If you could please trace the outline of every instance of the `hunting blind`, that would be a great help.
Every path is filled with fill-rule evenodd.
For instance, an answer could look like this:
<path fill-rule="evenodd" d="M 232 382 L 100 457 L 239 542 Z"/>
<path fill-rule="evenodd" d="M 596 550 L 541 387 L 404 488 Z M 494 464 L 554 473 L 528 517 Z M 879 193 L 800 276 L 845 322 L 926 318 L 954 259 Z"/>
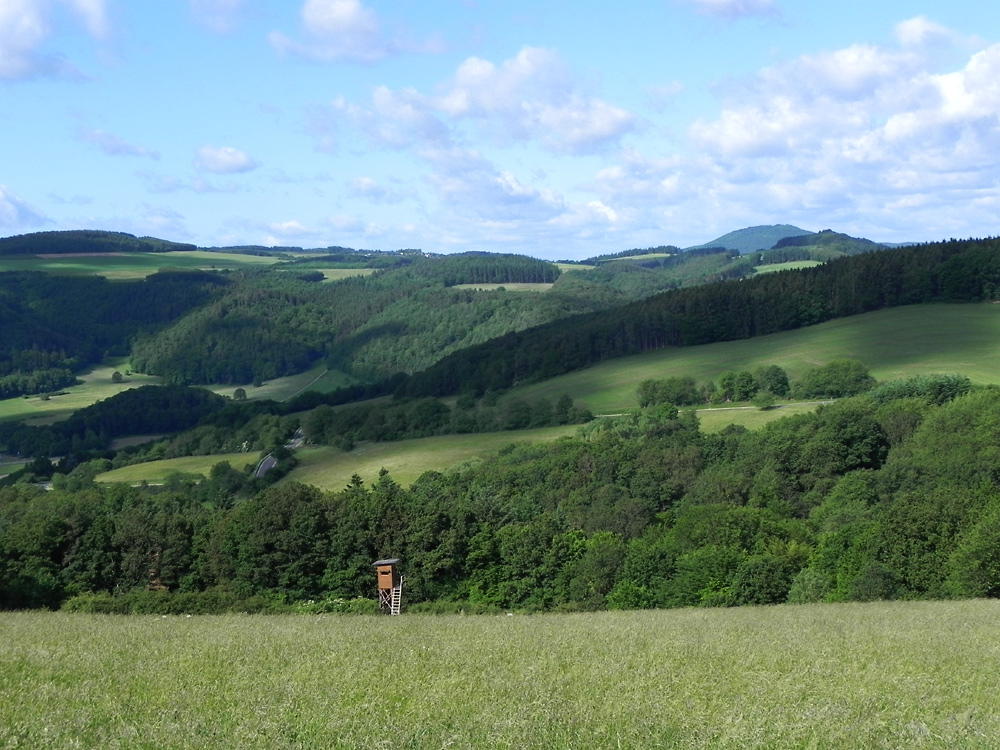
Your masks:
<path fill-rule="evenodd" d="M 380 610 L 387 611 L 391 615 L 399 615 L 401 608 L 401 595 L 404 578 L 398 571 L 399 558 L 379 560 L 373 564 L 376 570 L 378 595 Z"/>

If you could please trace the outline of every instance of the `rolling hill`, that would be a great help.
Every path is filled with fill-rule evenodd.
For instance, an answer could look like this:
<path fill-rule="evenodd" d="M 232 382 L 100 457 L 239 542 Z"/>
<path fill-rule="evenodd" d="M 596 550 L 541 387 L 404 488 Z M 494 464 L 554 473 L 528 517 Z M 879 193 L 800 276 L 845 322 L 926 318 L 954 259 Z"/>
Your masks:
<path fill-rule="evenodd" d="M 690 250 L 714 247 L 719 247 L 736 250 L 742 254 L 746 254 L 761 250 L 766 250 L 774 247 L 777 242 L 788 237 L 807 235 L 812 233 L 793 225 L 784 224 L 749 227 L 733 231 L 711 241 L 684 249 Z"/>

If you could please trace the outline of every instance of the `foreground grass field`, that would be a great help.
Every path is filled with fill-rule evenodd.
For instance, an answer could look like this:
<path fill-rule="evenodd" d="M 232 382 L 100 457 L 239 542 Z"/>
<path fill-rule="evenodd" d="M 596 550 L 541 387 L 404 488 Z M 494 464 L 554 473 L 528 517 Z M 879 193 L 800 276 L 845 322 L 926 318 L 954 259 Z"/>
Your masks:
<path fill-rule="evenodd" d="M 404 616 L 396 618 L 313 616 L 128 617 L 33 613 L 0 613 L 0 747 L 34 748 L 558 748 L 995 748 L 1000 734 L 1000 642 L 995 635 L 1000 602 L 964 602 L 855 604 L 529 616 Z"/>
<path fill-rule="evenodd" d="M 564 392 L 597 414 L 617 413 L 636 406 L 636 388 L 644 379 L 688 375 L 700 382 L 714 380 L 728 370 L 748 370 L 774 363 L 784 368 L 792 380 L 800 377 L 805 370 L 838 358 L 853 358 L 865 363 L 879 381 L 930 373 L 960 373 L 979 383 L 1000 383 L 1000 304 L 970 304 L 966 305 L 925 305 L 896 308 L 837 320 L 805 328 L 747 340 L 661 350 L 615 360 L 509 392 L 511 396 L 531 401 L 545 396 L 554 402 Z"/>

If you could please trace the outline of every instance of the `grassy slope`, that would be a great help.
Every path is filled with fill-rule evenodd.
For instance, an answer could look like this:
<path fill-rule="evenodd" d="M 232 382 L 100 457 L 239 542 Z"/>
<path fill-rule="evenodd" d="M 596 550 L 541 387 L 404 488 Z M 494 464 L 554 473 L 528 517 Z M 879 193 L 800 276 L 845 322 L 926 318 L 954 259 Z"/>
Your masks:
<path fill-rule="evenodd" d="M 405 615 L 397 618 L 281 616 L 125 617 L 32 613 L 0 613 L 0 747 L 215 748 L 665 748 L 991 748 L 1000 736 L 1000 694 L 996 689 L 1000 652 L 996 647 L 997 601 L 967 601 L 785 606 L 500 617 Z"/>
<path fill-rule="evenodd" d="M 467 435 L 454 435 L 386 443 L 364 443 L 347 453 L 328 447 L 308 447 L 296 452 L 300 464 L 282 482 L 295 481 L 316 486 L 326 490 L 339 490 L 347 486 L 353 474 L 357 473 L 367 482 L 375 482 L 382 467 L 387 468 L 396 482 L 407 487 L 427 470 L 443 471 L 457 464 L 497 450 L 518 440 L 547 441 L 574 433 L 577 427 L 570 426 L 521 431 Z M 100 475 L 97 481 L 136 483 L 143 481 L 161 482 L 174 473 L 208 475 L 212 466 L 221 461 L 229 461 L 234 468 L 241 469 L 248 463 L 255 463 L 259 454 L 232 454 L 168 459 L 120 468 Z"/>
<path fill-rule="evenodd" d="M 776 272 L 786 270 L 794 270 L 813 267 L 824 264 L 820 261 L 806 260 L 800 261 L 789 261 L 789 262 L 756 266 L 754 270 L 758 274 Z"/>
<path fill-rule="evenodd" d="M 800 377 L 805 370 L 838 358 L 853 358 L 864 362 L 878 380 L 888 380 L 923 373 L 962 373 L 978 383 L 1000 383 L 1000 306 L 983 303 L 979 305 L 926 305 L 897 308 L 833 321 L 802 329 L 753 339 L 684 348 L 666 349 L 608 362 L 512 391 L 510 395 L 529 400 L 545 397 L 555 400 L 565 392 L 596 413 L 616 413 L 636 406 L 635 390 L 644 379 L 688 375 L 703 383 L 730 370 L 749 370 L 772 363 L 784 367 L 792 380 Z"/>
<path fill-rule="evenodd" d="M 554 401 L 565 392 L 597 414 L 614 414 L 636 407 L 635 387 L 644 379 L 690 374 L 698 380 L 717 379 L 722 372 L 775 363 L 785 368 L 794 379 L 807 369 L 835 358 L 852 357 L 867 363 L 878 380 L 886 380 L 921 373 L 963 373 L 979 383 L 1000 383 L 1000 352 L 995 343 L 1000 337 L 1000 305 L 917 306 L 883 311 L 757 339 L 660 351 L 614 361 L 510 392 L 507 397 L 533 400 L 544 397 Z M 367 445 L 345 454 L 330 448 L 314 448 L 299 452 L 302 463 L 288 478 L 329 489 L 341 489 L 355 472 L 370 482 L 384 466 L 400 484 L 409 484 L 426 470 L 442 470 L 456 463 L 517 440 L 552 439 L 559 434 L 572 434 L 573 427 L 558 431 L 529 431 L 446 437 Z M 771 420 L 802 411 L 811 411 L 816 405 L 792 403 L 766 412 L 751 408 L 698 410 L 702 429 L 712 432 L 734 423 L 754 429 Z M 157 462 L 134 467 L 127 481 L 160 481 L 174 467 Z M 202 457 L 203 466 L 183 469 L 204 474 L 219 458 Z M 119 480 L 115 473 L 100 478 Z"/>
<path fill-rule="evenodd" d="M 45 401 L 36 396 L 0 400 L 0 420 L 15 419 L 24 419 L 29 424 L 35 425 L 52 423 L 69 417 L 73 412 L 129 389 L 145 385 L 162 383 L 162 378 L 134 373 L 125 377 L 121 383 L 113 383 L 112 378 L 113 372 L 117 370 L 124 373 L 128 367 L 124 361 L 118 361 L 93 368 L 86 373 L 78 376 L 84 384 L 65 388 L 65 395 L 55 395 Z"/>
<path fill-rule="evenodd" d="M 0 258 L 0 271 L 13 271 L 36 270 L 61 275 L 100 275 L 110 279 L 127 280 L 143 278 L 162 269 L 232 269 L 251 266 L 273 265 L 280 259 L 273 257 L 257 256 L 199 251 L 184 252 L 148 253 L 129 253 L 102 255 L 87 255 L 41 258 L 34 256 L 7 256 Z"/>

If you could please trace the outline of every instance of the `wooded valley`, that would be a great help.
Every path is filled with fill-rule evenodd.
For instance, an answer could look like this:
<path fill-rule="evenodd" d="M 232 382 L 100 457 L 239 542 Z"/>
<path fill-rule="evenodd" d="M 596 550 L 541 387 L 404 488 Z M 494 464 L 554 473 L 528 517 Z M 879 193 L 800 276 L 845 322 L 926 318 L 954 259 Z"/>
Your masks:
<path fill-rule="evenodd" d="M 424 611 L 578 610 L 1000 595 L 996 446 L 1000 441 L 1000 389 L 954 373 L 934 373 L 877 383 L 861 361 L 829 361 L 793 380 L 776 364 L 750 371 L 738 365 L 713 382 L 700 374 L 642 382 L 630 412 L 596 419 L 568 393 L 557 401 L 525 401 L 508 389 L 617 357 L 657 349 L 755 337 L 894 306 L 992 302 L 1000 295 L 1000 240 L 984 239 L 842 253 L 812 268 L 754 275 L 756 258 L 723 249 L 632 251 L 574 270 L 516 256 L 379 254 L 370 274 L 327 283 L 310 273 L 325 263 L 369 261 L 341 248 L 333 260 L 293 256 L 267 270 L 162 271 L 135 283 L 24 272 L 0 273 L 0 358 L 9 394 L 23 396 L 66 386 L 85 365 L 117 353 L 137 371 L 161 374 L 168 385 L 131 389 L 50 425 L 0 422 L 0 449 L 35 459 L 0 482 L 0 607 L 122 612 L 240 611 L 349 611 L 371 607 L 371 561 L 396 556 L 405 560 L 409 607 Z M 578 434 L 544 445 L 519 444 L 402 487 L 387 473 L 332 493 L 281 479 L 295 464 L 292 435 L 348 451 L 363 443 L 581 423 Z M 274 454 L 279 466 L 260 478 L 242 466 L 219 463 L 203 481 L 178 477 L 161 486 L 104 485 L 93 479 L 108 468 L 173 456 L 240 451 Z M 306 369 L 318 362 L 350 374 L 356 385 L 327 393 L 308 391 L 284 402 L 218 396 L 191 383 L 251 384 Z M 701 431 L 693 406 L 740 402 L 766 409 L 786 399 L 837 399 L 807 414 L 775 420 L 758 430 Z M 140 434 L 164 436 L 144 445 L 111 451 L 111 439 Z M 476 289 L 476 284 L 545 284 L 544 293 Z"/>

